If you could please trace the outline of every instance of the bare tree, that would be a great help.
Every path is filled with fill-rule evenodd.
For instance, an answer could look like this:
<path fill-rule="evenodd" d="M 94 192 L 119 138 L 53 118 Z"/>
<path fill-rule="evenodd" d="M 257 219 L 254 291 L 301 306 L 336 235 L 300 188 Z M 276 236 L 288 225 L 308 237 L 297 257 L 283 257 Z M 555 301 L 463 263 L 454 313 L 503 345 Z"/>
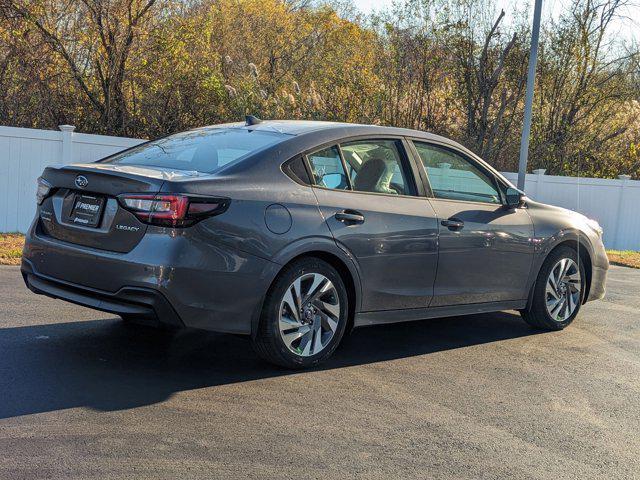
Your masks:
<path fill-rule="evenodd" d="M 463 102 L 466 121 L 464 135 L 469 146 L 484 158 L 495 160 L 504 148 L 507 139 L 505 135 L 510 129 L 518 111 L 520 102 L 524 93 L 525 71 L 526 66 L 522 50 L 518 44 L 518 33 L 514 32 L 508 38 L 499 30 L 505 14 L 503 9 L 485 34 L 481 44 L 475 41 L 473 25 L 464 24 L 462 35 L 458 34 L 457 39 L 453 41 L 455 70 Z M 510 67 L 512 75 L 508 78 L 505 74 L 506 67 Z"/>
<path fill-rule="evenodd" d="M 623 0 L 606 0 L 599 2 L 591 0 L 575 0 L 570 12 L 547 30 L 541 51 L 537 100 L 536 124 L 534 131 L 532 159 L 539 165 L 547 168 L 550 173 L 575 174 L 589 162 L 590 152 L 606 153 L 604 149 L 629 129 L 631 117 L 627 115 L 625 105 L 632 100 L 635 93 L 631 83 L 632 63 L 638 59 L 637 51 L 617 51 L 615 39 L 607 37 L 612 22 L 627 3 Z"/>
<path fill-rule="evenodd" d="M 124 134 L 128 132 L 128 109 L 124 87 L 128 61 L 130 57 L 135 39 L 143 32 L 147 15 L 158 0 L 83 0 L 64 3 L 54 1 L 40 2 L 25 2 L 21 0 L 2 0 L 1 7 L 5 16 L 19 18 L 34 28 L 51 50 L 57 54 L 67 67 L 70 74 L 99 116 L 99 122 L 103 131 Z"/>

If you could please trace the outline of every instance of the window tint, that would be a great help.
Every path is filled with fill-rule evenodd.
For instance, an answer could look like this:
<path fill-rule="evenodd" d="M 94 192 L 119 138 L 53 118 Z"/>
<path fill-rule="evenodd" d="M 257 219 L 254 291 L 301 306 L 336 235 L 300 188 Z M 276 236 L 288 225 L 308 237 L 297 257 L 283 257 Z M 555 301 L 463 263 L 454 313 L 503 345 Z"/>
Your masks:
<path fill-rule="evenodd" d="M 308 155 L 309 162 L 314 180 L 316 185 L 328 188 L 344 190 L 349 189 L 349 186 L 337 146 L 333 146 Z"/>
<path fill-rule="evenodd" d="M 284 165 L 284 172 L 290 177 L 296 181 L 307 185 L 311 183 L 309 176 L 305 167 L 303 158 L 299 157 L 289 162 Z"/>
<path fill-rule="evenodd" d="M 402 168 L 401 157 L 396 140 L 368 140 L 345 143 L 341 147 L 354 191 L 359 191 L 403 195 L 414 195 L 413 188 Z"/>
<path fill-rule="evenodd" d="M 226 165 L 245 156 L 268 146 L 291 137 L 287 134 L 238 128 L 206 128 L 177 134 L 144 144 L 106 159 L 103 163 L 110 163 L 128 165 L 153 166 L 175 169 L 212 173 Z"/>
<path fill-rule="evenodd" d="M 466 158 L 447 149 L 424 143 L 414 142 L 416 148 L 427 173 L 434 197 L 439 198 L 501 204 L 501 197 L 491 178 Z"/>

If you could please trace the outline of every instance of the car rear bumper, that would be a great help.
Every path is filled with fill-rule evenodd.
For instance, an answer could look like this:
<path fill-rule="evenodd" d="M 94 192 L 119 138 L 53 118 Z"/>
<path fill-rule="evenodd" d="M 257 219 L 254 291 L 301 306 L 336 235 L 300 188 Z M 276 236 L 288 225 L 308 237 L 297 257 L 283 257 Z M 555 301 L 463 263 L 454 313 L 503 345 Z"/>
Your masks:
<path fill-rule="evenodd" d="M 173 236 L 164 229 L 149 230 L 137 246 L 128 253 L 115 253 L 67 243 L 42 234 L 35 225 L 27 234 L 23 254 L 22 272 L 27 285 L 32 291 L 115 314 L 137 316 L 154 320 L 162 324 L 200 328 L 213 331 L 249 334 L 272 278 L 273 263 L 226 246 L 209 244 L 196 232 L 181 231 Z"/>
<path fill-rule="evenodd" d="M 127 315 L 162 324 L 178 327 L 184 326 L 183 322 L 165 297 L 157 290 L 135 287 L 124 287 L 114 293 L 106 292 L 73 284 L 35 273 L 31 262 L 23 259 L 21 270 L 26 286 L 35 293 L 65 300 L 83 306 L 120 315 Z"/>

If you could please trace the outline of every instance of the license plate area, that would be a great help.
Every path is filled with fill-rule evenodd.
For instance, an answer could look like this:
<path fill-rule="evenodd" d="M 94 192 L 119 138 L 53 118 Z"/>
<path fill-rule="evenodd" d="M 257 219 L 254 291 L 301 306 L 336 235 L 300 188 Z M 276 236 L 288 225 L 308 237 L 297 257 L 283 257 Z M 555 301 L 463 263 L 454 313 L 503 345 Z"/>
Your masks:
<path fill-rule="evenodd" d="M 71 223 L 87 227 L 96 228 L 100 223 L 103 211 L 104 210 L 105 198 L 100 196 L 85 194 L 75 194 L 73 205 L 69 219 Z"/>

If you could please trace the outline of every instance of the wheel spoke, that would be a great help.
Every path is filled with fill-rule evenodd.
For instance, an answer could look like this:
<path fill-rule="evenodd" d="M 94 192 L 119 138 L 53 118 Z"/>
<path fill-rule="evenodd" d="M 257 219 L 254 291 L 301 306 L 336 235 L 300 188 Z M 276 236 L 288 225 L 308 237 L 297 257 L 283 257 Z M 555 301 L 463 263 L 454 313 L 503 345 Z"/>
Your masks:
<path fill-rule="evenodd" d="M 302 304 L 312 303 L 316 297 L 318 293 L 322 288 L 329 280 L 325 277 L 319 274 L 313 274 L 313 281 L 311 285 L 303 297 Z"/>
<path fill-rule="evenodd" d="M 321 323 L 318 320 L 314 326 L 314 334 L 313 336 L 314 340 L 312 353 L 317 353 L 321 351 L 323 347 L 322 342 L 322 336 Z"/>
<path fill-rule="evenodd" d="M 309 356 L 311 353 L 312 342 L 313 336 L 313 331 L 310 327 L 304 336 L 303 336 L 298 349 L 301 355 L 305 356 Z"/>
<path fill-rule="evenodd" d="M 569 291 L 567 292 L 567 296 L 568 312 L 567 317 L 571 315 L 575 309 L 575 305 L 573 295 L 573 293 Z"/>
<path fill-rule="evenodd" d="M 571 273 L 566 275 L 566 280 L 570 282 L 580 282 L 580 274 L 578 270 L 576 269 L 577 270 L 573 273 Z"/>
<path fill-rule="evenodd" d="M 547 306 L 550 312 L 561 302 L 561 298 L 557 297 L 555 298 L 553 298 L 547 301 Z"/>
<path fill-rule="evenodd" d="M 554 275 L 554 270 L 552 270 L 549 276 L 548 283 L 556 293 L 557 293 L 558 285 L 558 283 L 555 276 Z"/>
<path fill-rule="evenodd" d="M 340 310 L 340 304 L 333 304 L 319 300 L 313 303 L 319 310 L 337 320 L 339 318 Z"/>
<path fill-rule="evenodd" d="M 283 314 L 280 318 L 279 323 L 280 321 L 280 327 L 281 331 L 287 331 L 293 329 L 298 329 L 304 326 L 298 319 L 292 318 L 288 316 Z"/>
<path fill-rule="evenodd" d="M 300 312 L 299 308 L 296 303 L 292 292 L 293 286 L 286 290 L 283 300 L 283 306 L 286 305 L 290 311 L 292 315 L 296 321 L 300 322 Z"/>
<path fill-rule="evenodd" d="M 287 346 L 291 347 L 293 342 L 302 337 L 308 336 L 311 329 L 308 325 L 303 325 L 295 331 L 288 333 L 282 333 L 283 338 L 287 345 Z"/>
<path fill-rule="evenodd" d="M 561 300 L 559 300 L 550 311 L 551 316 L 557 319 L 561 310 L 565 303 Z"/>
<path fill-rule="evenodd" d="M 562 300 L 558 300 L 551 303 L 547 303 L 547 309 L 552 317 L 557 320 L 557 317 L 560 310 L 562 306 Z"/>
<path fill-rule="evenodd" d="M 567 268 L 567 259 L 565 258 L 560 261 L 559 267 L 557 271 L 557 275 L 555 279 L 555 282 L 558 287 L 563 278 L 565 273 L 565 269 Z"/>
<path fill-rule="evenodd" d="M 290 288 L 296 306 L 298 310 L 300 310 L 302 306 L 301 289 L 301 277 L 294 281 Z"/>
<path fill-rule="evenodd" d="M 334 332 L 336 331 L 338 323 L 337 318 L 335 319 L 325 313 L 325 312 L 321 311 L 317 313 L 320 315 L 321 319 L 326 326 L 329 331 Z"/>
<path fill-rule="evenodd" d="M 335 287 L 331 281 L 325 278 L 325 282 L 311 295 L 309 296 L 308 303 L 313 304 L 317 303 L 320 299 L 330 292 L 335 291 Z"/>
<path fill-rule="evenodd" d="M 564 310 L 564 314 L 562 318 L 562 320 L 566 320 L 571 314 L 571 312 L 569 302 L 569 295 L 566 296 L 568 297 L 566 297 L 563 310 Z"/>

